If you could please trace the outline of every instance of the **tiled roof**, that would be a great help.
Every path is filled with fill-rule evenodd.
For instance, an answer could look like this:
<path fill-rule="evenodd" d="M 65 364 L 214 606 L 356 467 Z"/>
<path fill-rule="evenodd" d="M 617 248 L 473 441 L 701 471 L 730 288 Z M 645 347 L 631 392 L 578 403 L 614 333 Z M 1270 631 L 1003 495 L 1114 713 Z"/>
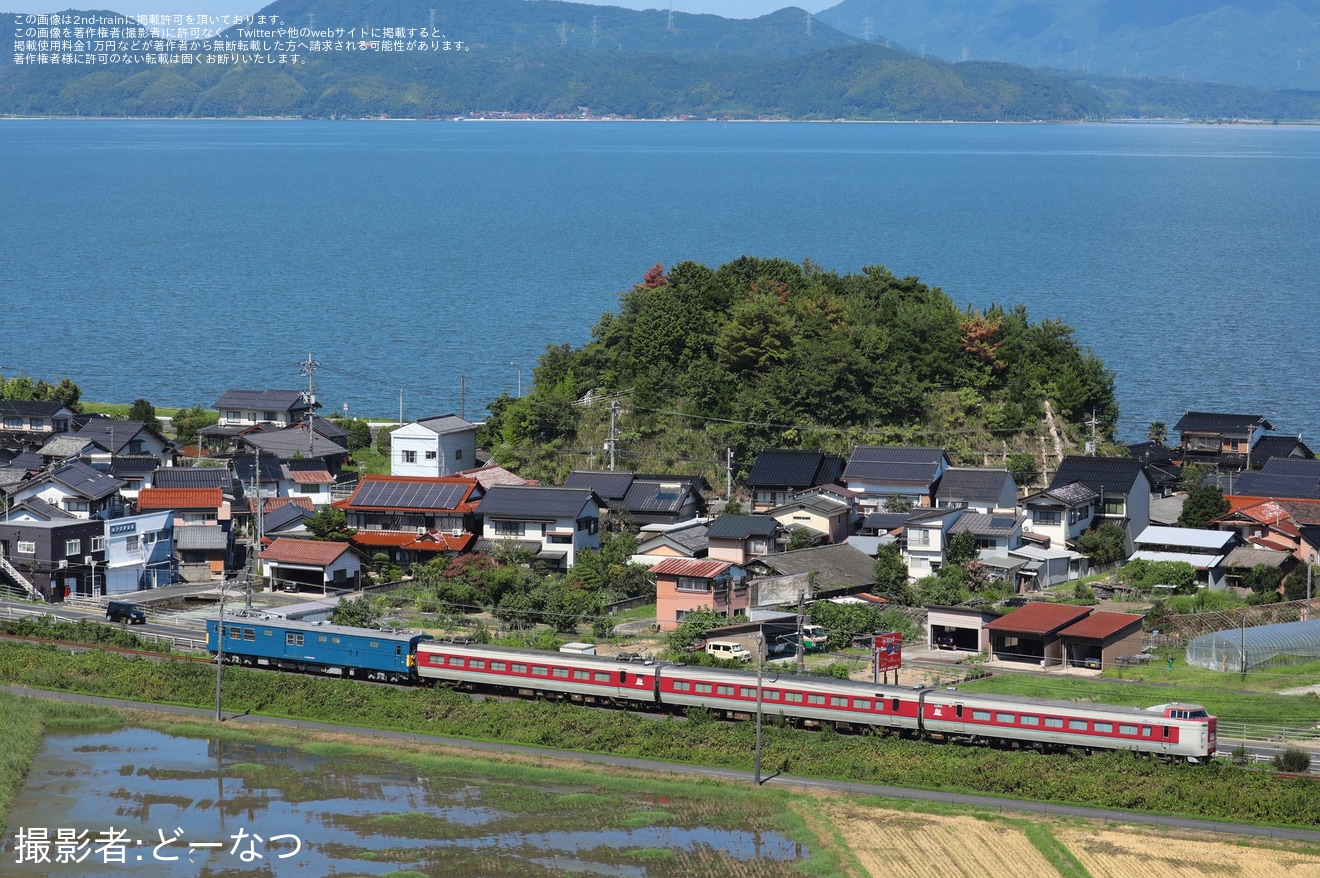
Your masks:
<path fill-rule="evenodd" d="M 1262 415 L 1195 412 L 1187 412 L 1177 423 L 1173 429 L 1183 432 L 1210 433 L 1227 433 L 1247 435 L 1251 428 L 1273 429 L 1271 425 Z"/>
<path fill-rule="evenodd" d="M 1247 546 L 1238 546 L 1228 553 L 1223 563 L 1224 567 L 1249 569 L 1262 564 L 1277 568 L 1282 566 L 1291 556 L 1291 552 L 1264 549 Z"/>
<path fill-rule="evenodd" d="M 49 475 L 50 480 L 56 482 L 85 497 L 92 499 L 100 499 L 114 493 L 125 486 L 125 482 L 102 473 L 81 461 L 71 461 L 52 471 Z"/>
<path fill-rule="evenodd" d="M 283 537 L 275 539 L 260 555 L 264 560 L 277 562 L 323 566 L 331 564 L 350 549 L 350 544 L 341 542 L 306 540 Z"/>
<path fill-rule="evenodd" d="M 623 508 L 629 512 L 637 514 L 656 513 L 679 513 L 693 491 L 689 483 L 635 479 L 622 501 Z"/>
<path fill-rule="evenodd" d="M 1145 475 L 1140 461 L 1129 458 L 1112 458 L 1071 455 L 1064 458 L 1049 487 L 1050 491 L 1078 481 L 1097 494 L 1105 493 L 1111 496 L 1128 492 L 1137 482 L 1149 494 L 1149 481 Z"/>
<path fill-rule="evenodd" d="M 845 480 L 888 484 L 931 485 L 938 477 L 941 465 L 947 465 L 947 458 L 943 449 L 935 447 L 881 446 L 856 446 L 848 461 L 843 474 Z"/>
<path fill-rule="evenodd" d="M 69 411 L 63 403 L 56 401 L 43 401 L 0 399 L 0 417 L 6 415 L 27 418 L 36 417 L 49 418 L 53 417 L 62 411 Z"/>
<path fill-rule="evenodd" d="M 707 579 L 713 579 L 733 567 L 730 563 L 721 561 L 679 558 L 669 558 L 653 566 L 651 570 L 654 574 L 661 575 L 680 576 Z"/>
<path fill-rule="evenodd" d="M 474 479 L 486 490 L 497 484 L 516 485 L 523 485 L 536 484 L 536 481 L 524 479 L 506 468 L 494 464 L 461 471 L 453 475 Z"/>
<path fill-rule="evenodd" d="M 329 457 L 346 454 L 345 448 L 312 431 L 310 441 L 305 426 L 294 426 L 272 432 L 257 432 L 244 434 L 237 440 L 259 449 L 263 456 L 272 455 L 287 460 L 299 457 L 308 458 Z"/>
<path fill-rule="evenodd" d="M 254 475 L 255 461 L 259 461 L 260 470 L 259 481 L 264 482 L 277 482 L 283 479 L 284 470 L 279 458 L 272 454 L 263 452 L 259 455 L 249 453 L 236 455 L 231 459 L 235 476 L 243 483 L 251 483 Z"/>
<path fill-rule="evenodd" d="M 570 473 L 563 486 L 569 488 L 579 488 L 592 490 L 607 503 L 614 505 L 623 500 L 633 483 L 635 477 L 631 471 L 602 471 L 578 470 Z"/>
<path fill-rule="evenodd" d="M 1298 437 L 1289 435 L 1264 435 L 1251 448 L 1251 458 L 1253 465 L 1261 467 L 1272 458 L 1293 459 L 1314 459 L 1314 454 Z M 1298 453 L 1294 458 L 1294 452 Z"/>
<path fill-rule="evenodd" d="M 217 488 L 231 495 L 234 491 L 234 475 L 226 466 L 186 466 L 184 467 L 161 467 L 156 470 L 152 479 L 154 487 L 161 488 Z"/>
<path fill-rule="evenodd" d="M 1090 608 L 1034 601 L 987 624 L 984 628 L 994 631 L 1035 635 L 1045 635 L 1053 633 L 1077 621 L 1091 612 Z"/>
<path fill-rule="evenodd" d="M 296 503 L 287 503 L 268 511 L 263 511 L 261 523 L 263 534 L 285 528 L 292 523 L 301 521 L 313 514 L 310 510 Z"/>
<path fill-rule="evenodd" d="M 837 481 L 840 477 L 844 462 L 841 458 L 818 451 L 787 449 L 765 449 L 759 453 L 746 479 L 748 487 L 784 487 L 800 489 Z"/>
<path fill-rule="evenodd" d="M 762 515 L 722 515 L 712 520 L 707 534 L 708 540 L 721 539 L 744 539 L 754 536 L 772 537 L 777 531 L 779 525 L 775 519 Z"/>
<path fill-rule="evenodd" d="M 1104 611 L 1098 611 L 1061 630 L 1059 634 L 1064 637 L 1094 640 L 1103 640 L 1118 634 L 1142 622 L 1144 618 L 1142 615 Z"/>
<path fill-rule="evenodd" d="M 351 539 L 354 544 L 372 547 L 391 547 L 400 548 L 415 541 L 418 536 L 415 531 L 369 530 L 356 530 Z"/>
<path fill-rule="evenodd" d="M 91 438 L 68 435 L 53 436 L 42 445 L 38 452 L 42 457 L 54 459 L 63 459 L 80 455 L 90 446 L 97 445 Z M 109 451 L 102 447 L 101 451 Z"/>
<path fill-rule="evenodd" d="M 863 528 L 890 531 L 904 526 L 909 516 L 905 513 L 898 513 L 879 512 L 867 514 L 863 520 Z"/>
<path fill-rule="evenodd" d="M 478 538 L 467 531 L 455 536 L 447 531 L 431 531 L 420 535 L 410 531 L 360 530 L 352 536 L 352 542 L 356 545 L 373 548 L 390 547 L 416 551 L 436 552 L 449 551 L 464 551 Z"/>
<path fill-rule="evenodd" d="M 996 469 L 949 467 L 940 478 L 936 493 L 939 502 L 945 505 L 958 502 L 995 505 L 1004 492 L 1004 488 L 1011 480 L 1011 476 L 1006 469 Z"/>
<path fill-rule="evenodd" d="M 937 465 L 946 459 L 944 449 L 936 447 L 901 446 L 856 446 L 848 462 L 870 462 Z"/>
<path fill-rule="evenodd" d="M 219 510 L 224 502 L 223 492 L 217 488 L 144 488 L 139 492 L 138 505 L 139 510 L 190 509 Z"/>
<path fill-rule="evenodd" d="M 151 455 L 118 455 L 112 458 L 110 470 L 111 474 L 120 477 L 126 475 L 140 475 L 154 472 L 159 466 L 159 460 Z"/>
<path fill-rule="evenodd" d="M 600 497 L 588 489 L 530 486 L 495 485 L 491 488 L 479 505 L 478 510 L 482 516 L 520 520 L 545 520 L 578 517 L 591 503 L 601 504 Z"/>
<path fill-rule="evenodd" d="M 166 445 L 171 444 L 158 433 L 141 422 L 100 417 L 89 420 L 76 434 L 77 438 L 91 440 L 114 453 L 118 453 L 134 439 L 146 433 Z"/>
<path fill-rule="evenodd" d="M 215 410 L 250 410 L 258 412 L 273 411 L 286 412 L 305 408 L 303 391 L 287 390 L 275 390 L 253 391 L 231 389 L 226 391 L 211 408 Z"/>
<path fill-rule="evenodd" d="M 851 504 L 841 499 L 821 494 L 810 494 L 797 496 L 785 503 L 771 510 L 767 514 L 773 516 L 797 510 L 809 510 L 826 517 L 834 516 L 851 510 Z"/>
<path fill-rule="evenodd" d="M 310 497 L 300 496 L 293 497 L 271 497 L 265 498 L 262 509 L 264 514 L 269 514 L 290 505 L 300 507 L 312 513 L 317 510 Z"/>
<path fill-rule="evenodd" d="M 334 477 L 330 475 L 328 471 L 323 468 L 319 470 L 297 470 L 289 472 L 290 480 L 296 484 L 331 484 L 335 481 Z"/>
<path fill-rule="evenodd" d="M 219 525 L 206 525 L 190 524 L 174 527 L 174 540 L 175 548 L 181 550 L 201 550 L 214 551 L 227 549 L 229 545 L 229 534 Z"/>
<path fill-rule="evenodd" d="M 1234 479 L 1229 489 L 1234 497 L 1269 497 L 1291 499 L 1320 500 L 1320 473 L 1304 475 L 1277 475 L 1268 473 L 1263 470 L 1242 473 Z M 1277 458 L 1270 460 L 1270 465 L 1282 459 Z M 1309 463 L 1320 463 L 1320 461 L 1305 461 Z"/>
<path fill-rule="evenodd" d="M 1025 521 L 1025 517 L 1019 519 L 1012 515 L 998 515 L 986 513 L 968 513 L 963 514 L 949 529 L 950 535 L 966 531 L 981 536 L 1008 536 L 1021 529 Z"/>

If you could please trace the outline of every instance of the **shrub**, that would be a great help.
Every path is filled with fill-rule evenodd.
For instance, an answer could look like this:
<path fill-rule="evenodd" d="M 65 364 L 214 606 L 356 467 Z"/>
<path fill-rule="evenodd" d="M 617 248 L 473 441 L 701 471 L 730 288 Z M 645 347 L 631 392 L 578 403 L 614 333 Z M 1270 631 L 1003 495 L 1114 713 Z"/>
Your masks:
<path fill-rule="evenodd" d="M 1272 760 L 1274 767 L 1278 770 L 1293 773 L 1304 773 L 1309 771 L 1311 760 L 1310 752 L 1295 746 L 1288 746 L 1284 750 L 1275 752 Z"/>

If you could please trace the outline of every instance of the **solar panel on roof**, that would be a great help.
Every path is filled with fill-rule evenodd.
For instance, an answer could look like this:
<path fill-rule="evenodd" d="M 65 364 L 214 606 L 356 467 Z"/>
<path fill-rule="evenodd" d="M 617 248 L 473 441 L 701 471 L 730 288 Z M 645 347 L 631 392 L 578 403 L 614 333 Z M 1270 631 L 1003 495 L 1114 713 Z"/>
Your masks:
<path fill-rule="evenodd" d="M 1015 524 L 1015 519 L 1009 518 L 992 518 L 990 524 L 991 528 L 1009 529 L 1013 528 Z"/>
<path fill-rule="evenodd" d="M 453 509 L 462 501 L 469 485 L 458 483 L 388 482 L 372 481 L 361 485 L 353 500 L 353 505 L 399 508 Z"/>

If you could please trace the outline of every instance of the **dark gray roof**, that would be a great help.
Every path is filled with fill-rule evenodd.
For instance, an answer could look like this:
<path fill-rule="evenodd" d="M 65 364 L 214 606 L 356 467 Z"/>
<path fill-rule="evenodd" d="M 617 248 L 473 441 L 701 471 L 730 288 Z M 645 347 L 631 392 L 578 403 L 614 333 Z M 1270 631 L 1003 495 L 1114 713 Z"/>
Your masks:
<path fill-rule="evenodd" d="M 868 586 L 874 583 L 875 558 L 847 544 L 832 544 L 759 557 L 748 565 L 763 567 L 775 574 L 786 575 L 816 573 L 817 589 L 825 591 L 842 586 L 851 588 Z"/>
<path fill-rule="evenodd" d="M 1112 495 L 1127 492 L 1136 482 L 1141 481 L 1147 493 L 1150 489 L 1149 481 L 1144 473 L 1141 461 L 1128 458 L 1093 457 L 1070 455 L 1062 461 L 1050 485 L 1050 489 L 1079 482 L 1098 494 L 1105 493 Z"/>
<path fill-rule="evenodd" d="M 347 503 L 348 508 L 356 510 L 379 509 L 403 511 L 407 510 L 437 512 L 457 509 L 468 500 L 473 487 L 472 481 L 460 479 L 375 476 L 361 481 Z"/>
<path fill-rule="evenodd" d="M 862 523 L 863 528 L 888 531 L 902 527 L 906 524 L 909 514 L 903 513 L 875 512 L 865 516 Z"/>
<path fill-rule="evenodd" d="M 87 421 L 76 433 L 76 438 L 90 440 L 116 454 L 121 452 L 130 441 L 140 437 L 144 433 L 154 438 L 166 446 L 173 446 L 161 434 L 138 421 L 121 420 L 110 418 L 94 418 Z"/>
<path fill-rule="evenodd" d="M 62 411 L 72 413 L 63 403 L 56 401 L 45 401 L 0 399 L 0 417 L 6 416 L 13 416 L 27 418 L 35 417 L 46 418 L 54 417 Z"/>
<path fill-rule="evenodd" d="M 330 457 L 345 454 L 345 448 L 321 436 L 313 431 L 309 441 L 308 432 L 303 426 L 295 426 L 271 432 L 247 433 L 237 438 L 239 442 L 260 449 L 263 457 L 273 455 L 285 461 L 300 457 Z"/>
<path fill-rule="evenodd" d="M 1287 435 L 1264 435 L 1251 448 L 1251 459 L 1253 464 L 1261 469 L 1267 461 L 1274 458 L 1287 459 L 1314 459 L 1314 453 L 1301 441 L 1299 437 Z"/>
<path fill-rule="evenodd" d="M 1272 425 L 1261 415 L 1221 413 L 1187 412 L 1173 428 L 1181 432 L 1193 432 L 1226 433 L 1246 435 L 1253 429 L 1273 429 Z"/>
<path fill-rule="evenodd" d="M 1011 476 L 1006 469 L 956 468 L 950 467 L 941 477 L 936 494 L 939 502 L 945 505 L 962 502 L 993 505 L 997 503 L 1005 488 L 1011 481 Z"/>
<path fill-rule="evenodd" d="M 291 472 L 326 472 L 326 465 L 324 460 L 311 458 L 296 458 L 285 461 L 283 465 Z"/>
<path fill-rule="evenodd" d="M 1306 478 L 1311 477 L 1320 477 L 1320 462 L 1312 459 L 1294 458 L 1274 458 L 1267 461 L 1260 471 L 1263 475 Z"/>
<path fill-rule="evenodd" d="M 768 516 L 758 515 L 721 515 L 713 520 L 707 533 L 708 539 L 746 539 L 753 536 L 773 537 L 777 531 L 778 522 Z"/>
<path fill-rule="evenodd" d="M 24 510 L 40 518 L 48 520 L 61 520 L 76 519 L 76 516 L 44 500 L 34 497 L 15 505 L 10 511 L 11 513 L 20 510 Z"/>
<path fill-rule="evenodd" d="M 570 473 L 563 487 L 587 489 L 594 491 L 598 496 L 612 506 L 622 501 L 627 494 L 635 478 L 631 471 L 603 471 L 577 470 Z"/>
<path fill-rule="evenodd" d="M 711 490 L 711 485 L 703 475 L 687 475 L 634 472 L 634 478 L 640 480 L 667 482 L 675 482 L 691 485 L 699 494 Z"/>
<path fill-rule="evenodd" d="M 540 486 L 494 485 L 481 501 L 478 510 L 482 516 L 532 520 L 575 518 L 581 515 L 592 502 L 603 505 L 598 495 L 588 489 Z"/>
<path fill-rule="evenodd" d="M 843 474 L 844 479 L 870 482 L 929 485 L 935 481 L 942 465 L 947 465 L 948 461 L 943 449 L 933 447 L 879 446 L 857 446 L 848 462 Z"/>
<path fill-rule="evenodd" d="M 194 466 L 192 467 L 161 467 L 156 470 L 152 480 L 154 487 L 176 489 L 217 488 L 228 494 L 234 494 L 234 476 L 227 466 Z"/>
<path fill-rule="evenodd" d="M 1312 475 L 1279 475 L 1266 473 L 1262 471 L 1249 471 L 1236 476 L 1231 482 L 1231 487 L 1223 482 L 1221 475 L 1219 483 L 1226 489 L 1225 493 L 1230 493 L 1235 496 L 1305 499 L 1320 499 L 1320 474 Z M 1206 480 L 1210 484 L 1216 484 L 1213 474 Z"/>
<path fill-rule="evenodd" d="M 421 419 L 415 422 L 437 434 L 442 435 L 450 433 L 467 431 L 476 429 L 477 425 L 462 418 L 452 413 Z"/>
<path fill-rule="evenodd" d="M 152 455 L 117 455 L 112 458 L 110 472 L 114 476 L 119 477 L 130 475 L 144 475 L 155 471 L 160 466 L 160 461 Z"/>
<path fill-rule="evenodd" d="M 705 522 L 698 522 L 694 521 L 682 526 L 673 527 L 661 532 L 652 534 L 648 533 L 639 534 L 638 541 L 639 545 L 655 541 L 668 540 L 687 549 L 695 555 L 708 549 L 708 536 L 709 524 Z"/>
<path fill-rule="evenodd" d="M 759 453 L 746 479 L 749 488 L 782 486 L 794 489 L 807 488 L 836 481 L 841 477 L 844 461 L 839 457 L 818 451 L 785 449 L 765 449 Z"/>
<path fill-rule="evenodd" d="M 236 455 L 231 459 L 235 475 L 242 483 L 250 483 L 253 479 L 255 462 L 258 458 L 260 462 L 260 482 L 278 482 L 284 478 L 284 471 L 280 460 L 273 454 L 263 453 L 258 456 L 252 454 Z"/>
<path fill-rule="evenodd" d="M 294 522 L 310 517 L 313 513 L 296 503 L 287 503 L 268 512 L 264 512 L 262 516 L 262 529 L 264 533 L 283 528 Z"/>
<path fill-rule="evenodd" d="M 86 454 L 97 449 L 104 453 L 109 449 L 90 438 L 66 434 L 51 436 L 38 450 L 37 454 L 44 458 L 57 459 L 61 460 Z"/>
<path fill-rule="evenodd" d="M 49 480 L 54 481 L 81 495 L 90 499 L 100 499 L 116 492 L 126 485 L 123 481 L 107 475 L 80 461 L 70 461 L 53 470 L 49 475 Z"/>
<path fill-rule="evenodd" d="M 637 514 L 678 513 L 696 490 L 688 482 L 635 479 L 624 498 L 622 504 L 629 513 Z M 695 498 L 700 501 L 700 495 Z"/>
<path fill-rule="evenodd" d="M 232 390 L 226 391 L 211 407 L 216 410 L 233 409 L 241 409 L 261 412 L 268 411 L 288 412 L 308 409 L 303 392 L 294 390 L 270 390 L 258 391 Z"/>
<path fill-rule="evenodd" d="M 1100 496 L 1098 492 L 1092 490 L 1080 481 L 1049 488 L 1040 493 L 1070 506 L 1079 506 L 1084 503 L 1088 503 Z"/>
<path fill-rule="evenodd" d="M 43 458 L 35 452 L 29 451 L 24 451 L 14 457 L 8 464 L 8 468 L 19 470 L 38 471 L 44 468 L 45 462 Z"/>
<path fill-rule="evenodd" d="M 333 441 L 340 439 L 346 439 L 348 435 L 347 431 L 328 419 L 316 415 L 312 420 L 313 428 L 318 434 Z"/>

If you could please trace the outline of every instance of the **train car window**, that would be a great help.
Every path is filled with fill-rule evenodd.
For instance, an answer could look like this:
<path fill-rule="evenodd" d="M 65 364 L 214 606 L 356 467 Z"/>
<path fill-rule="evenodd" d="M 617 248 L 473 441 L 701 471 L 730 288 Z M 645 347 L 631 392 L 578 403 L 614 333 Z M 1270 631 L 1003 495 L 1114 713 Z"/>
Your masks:
<path fill-rule="evenodd" d="M 526 675 L 529 671 L 527 664 L 517 663 L 513 663 L 512 668 L 514 673 Z"/>
<path fill-rule="evenodd" d="M 1152 737 L 1152 730 L 1150 726 L 1143 726 L 1141 729 L 1141 735 L 1144 737 Z"/>
<path fill-rule="evenodd" d="M 674 681 L 673 686 L 674 691 L 683 692 L 688 692 L 691 688 L 691 684 L 686 681 Z"/>
<path fill-rule="evenodd" d="M 263 635 L 267 637 L 273 636 L 273 631 L 270 629 L 263 629 Z"/>
<path fill-rule="evenodd" d="M 955 706 L 955 714 L 956 718 L 962 718 L 963 714 L 963 705 L 959 704 Z"/>
<path fill-rule="evenodd" d="M 719 685 L 717 688 L 717 694 L 723 696 L 733 696 L 734 692 L 734 687 L 729 685 Z"/>
<path fill-rule="evenodd" d="M 823 705 L 825 702 L 825 698 L 823 695 L 811 694 L 807 696 L 807 702 L 814 705 Z"/>
<path fill-rule="evenodd" d="M 331 642 L 334 644 L 338 644 L 341 642 L 340 638 L 336 636 L 331 638 Z"/>
<path fill-rule="evenodd" d="M 973 710 L 973 719 L 977 721 L 990 721 L 991 715 L 990 711 L 984 710 Z"/>
<path fill-rule="evenodd" d="M 1113 724 L 1106 722 L 1100 722 L 1096 721 L 1093 726 L 1094 731 L 1101 733 L 1113 733 Z"/>
<path fill-rule="evenodd" d="M 619 681 L 620 685 L 626 685 L 628 678 L 628 673 L 625 671 L 621 671 L 619 675 Z"/>
<path fill-rule="evenodd" d="M 1162 727 L 1162 737 L 1167 740 L 1170 736 L 1170 727 L 1166 725 Z"/>
<path fill-rule="evenodd" d="M 299 646 L 303 645 L 303 635 L 301 635 L 290 632 L 286 634 L 286 645 L 294 645 Z"/>
<path fill-rule="evenodd" d="M 231 626 L 226 628 L 228 635 L 232 638 L 241 638 L 241 629 Z"/>
<path fill-rule="evenodd" d="M 1063 720 L 1061 718 L 1053 717 L 1046 717 L 1044 723 L 1046 728 L 1063 728 L 1064 724 Z"/>
<path fill-rule="evenodd" d="M 396 657 L 401 656 L 401 644 L 396 644 Z M 324 642 L 324 637 L 320 639 Z"/>
<path fill-rule="evenodd" d="M 537 676 L 549 676 L 549 668 L 546 666 L 532 666 L 532 675 Z"/>
<path fill-rule="evenodd" d="M 900 704 L 901 702 L 899 698 L 896 697 L 892 699 L 892 711 L 897 712 L 900 710 Z"/>
<path fill-rule="evenodd" d="M 1038 716 L 1025 714 L 1020 716 L 1020 722 L 1022 725 L 1033 726 L 1040 726 L 1040 719 Z"/>
<path fill-rule="evenodd" d="M 1068 722 L 1068 728 L 1071 730 L 1077 730 L 1084 731 L 1088 729 L 1088 723 L 1086 720 L 1070 719 Z"/>
<path fill-rule="evenodd" d="M 739 696 L 746 698 L 756 698 L 756 689 L 748 687 L 744 687 L 739 690 Z"/>
<path fill-rule="evenodd" d="M 328 642 L 326 635 L 319 635 L 317 639 L 319 643 L 324 643 Z"/>
<path fill-rule="evenodd" d="M 1138 729 L 1136 725 L 1119 724 L 1119 733 L 1123 735 L 1138 735 Z"/>
<path fill-rule="evenodd" d="M 243 639 L 246 641 L 255 641 L 255 629 L 244 629 L 243 634 Z"/>
<path fill-rule="evenodd" d="M 493 671 L 500 671 L 502 672 L 507 670 L 507 662 L 492 660 L 490 663 L 490 669 Z"/>
<path fill-rule="evenodd" d="M 379 641 L 369 641 L 369 648 L 374 649 L 379 648 Z"/>
<path fill-rule="evenodd" d="M 611 682 L 611 674 L 608 672 L 598 671 L 594 673 L 594 680 L 597 682 L 607 683 Z"/>
<path fill-rule="evenodd" d="M 586 670 L 576 669 L 571 673 L 574 680 L 589 680 L 589 674 Z M 560 678 L 566 678 L 569 676 L 568 669 L 556 668 L 553 675 Z"/>
<path fill-rule="evenodd" d="M 712 685 L 707 683 L 697 683 L 695 687 L 696 692 L 701 693 L 712 693 Z"/>
<path fill-rule="evenodd" d="M 469 660 L 468 667 L 475 669 L 486 669 L 486 661 L 484 660 L 474 658 Z"/>
<path fill-rule="evenodd" d="M 857 709 L 866 710 L 872 710 L 872 702 L 868 699 L 853 699 L 853 707 Z M 883 707 L 883 703 L 881 701 L 881 708 Z"/>
<path fill-rule="evenodd" d="M 768 689 L 763 691 L 763 700 L 779 700 L 781 691 L 773 689 Z"/>
<path fill-rule="evenodd" d="M 1011 713 L 997 713 L 995 717 L 995 722 L 1002 724 L 1013 724 L 1015 721 L 1015 715 Z"/>
<path fill-rule="evenodd" d="M 802 693 L 794 692 L 784 692 L 784 700 L 789 702 L 800 703 L 803 701 L 803 697 Z"/>
<path fill-rule="evenodd" d="M 830 703 L 832 706 L 845 707 L 849 706 L 847 697 L 831 696 L 830 699 Z"/>

